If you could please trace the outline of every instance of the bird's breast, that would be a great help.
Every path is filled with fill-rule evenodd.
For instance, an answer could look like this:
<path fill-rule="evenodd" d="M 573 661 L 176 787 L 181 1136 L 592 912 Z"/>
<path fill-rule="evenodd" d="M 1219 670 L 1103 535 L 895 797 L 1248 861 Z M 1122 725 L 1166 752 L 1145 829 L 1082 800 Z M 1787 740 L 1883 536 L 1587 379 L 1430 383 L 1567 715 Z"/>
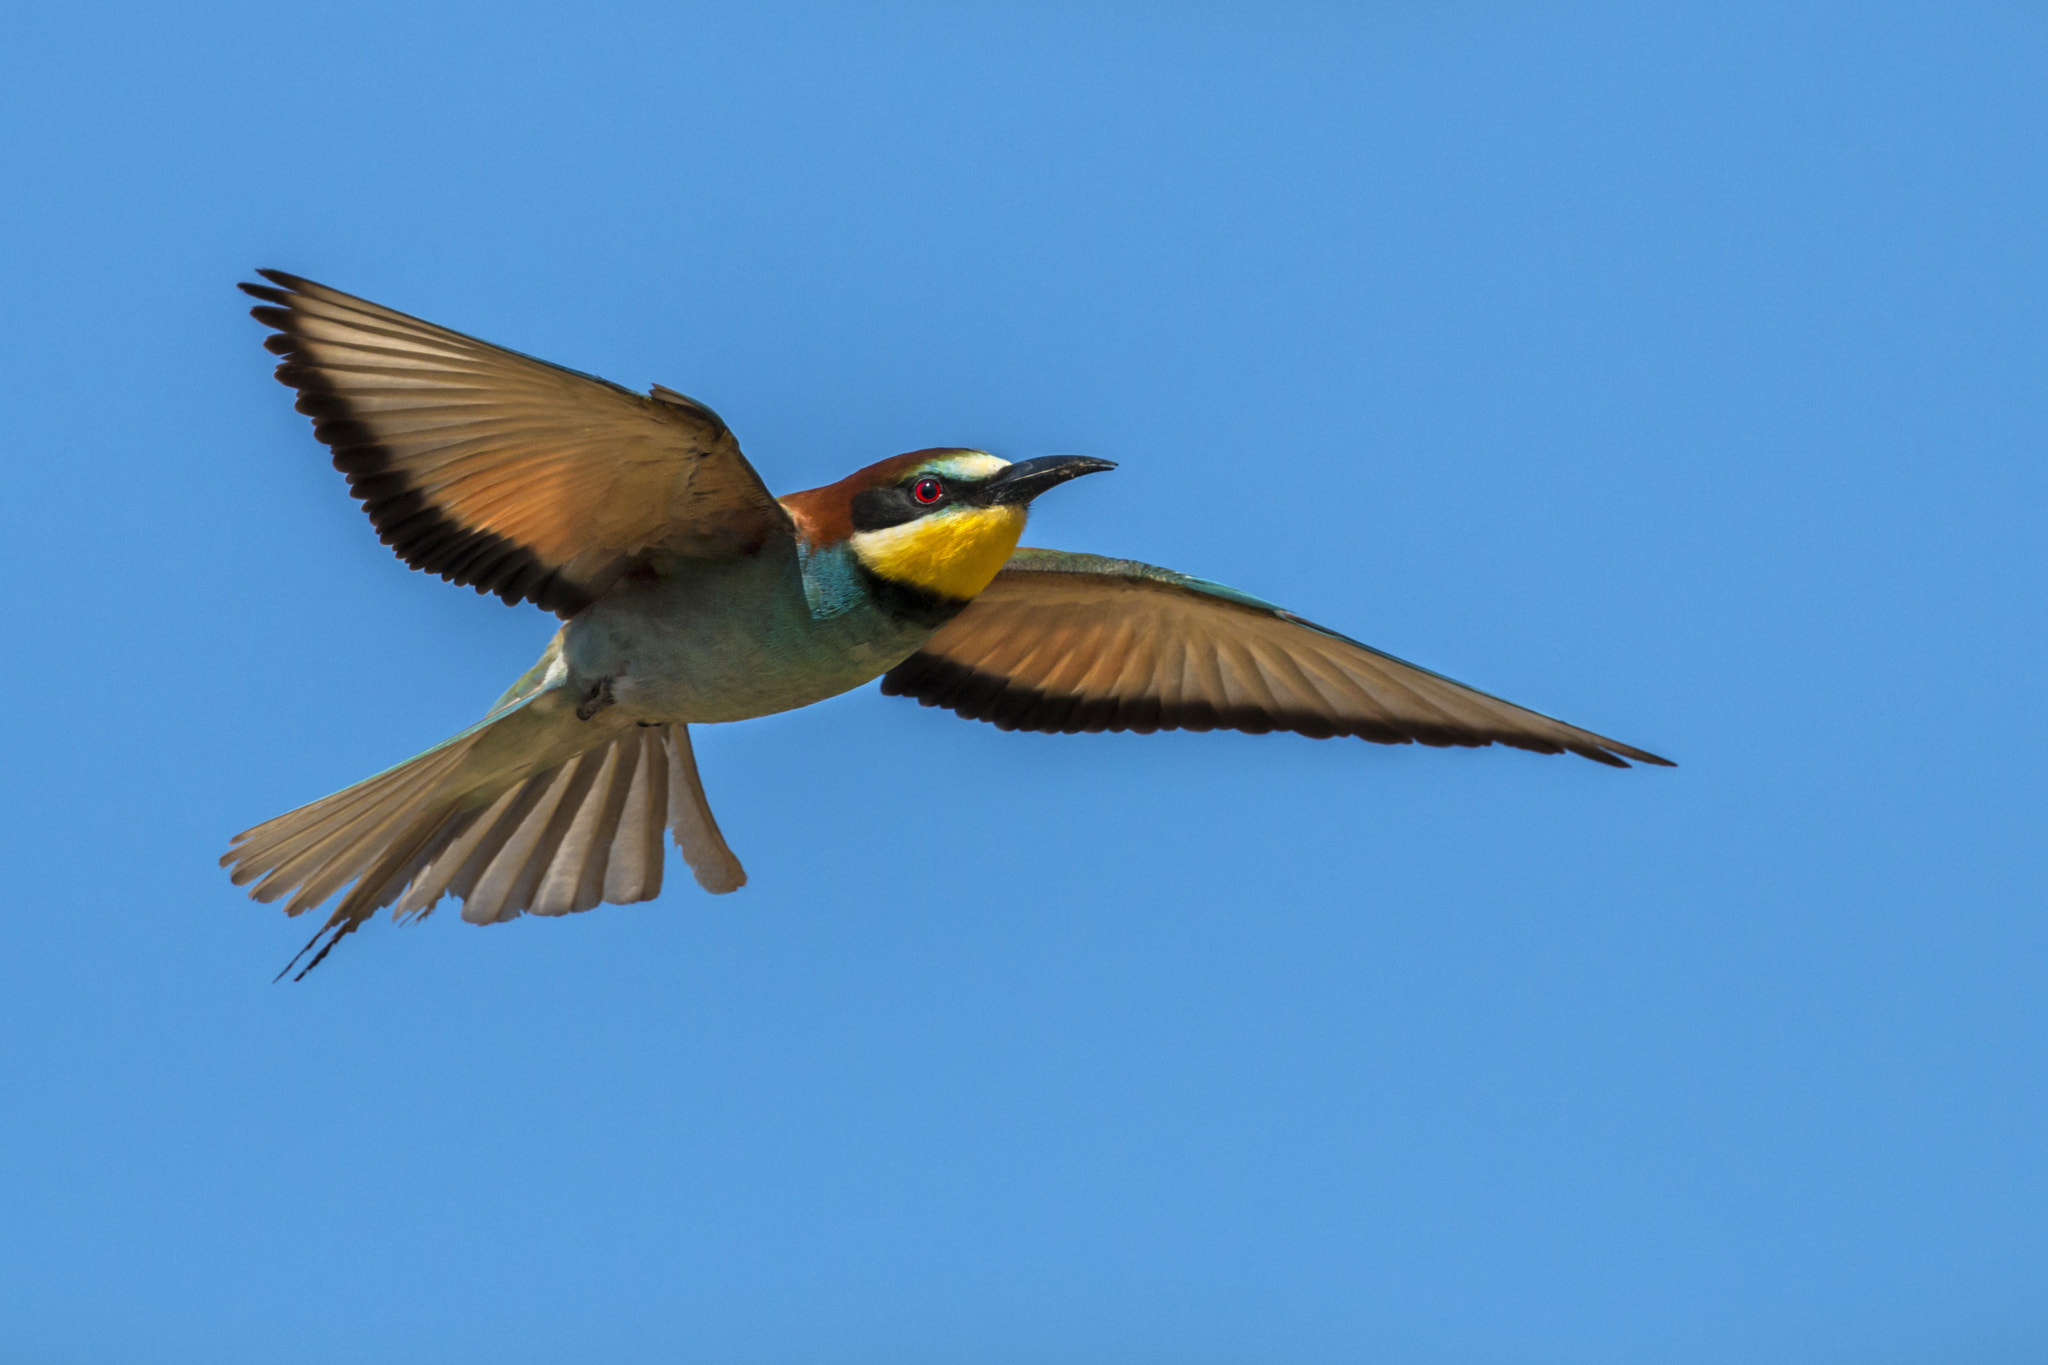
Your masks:
<path fill-rule="evenodd" d="M 823 610 L 793 548 L 773 547 L 740 560 L 681 561 L 663 574 L 622 582 L 570 622 L 564 632 L 564 653 L 573 676 L 591 683 L 609 677 L 616 703 L 638 719 L 707 723 L 753 718 L 815 703 L 868 682 L 906 658 L 929 638 L 930 628 L 894 617 L 862 595 L 839 595 Z"/>

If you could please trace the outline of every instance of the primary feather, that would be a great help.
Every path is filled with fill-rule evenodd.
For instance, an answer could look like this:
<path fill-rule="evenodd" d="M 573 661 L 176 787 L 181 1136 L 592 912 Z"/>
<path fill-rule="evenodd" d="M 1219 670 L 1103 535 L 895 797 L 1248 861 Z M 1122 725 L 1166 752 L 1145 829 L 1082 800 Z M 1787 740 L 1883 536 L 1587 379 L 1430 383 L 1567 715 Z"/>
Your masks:
<path fill-rule="evenodd" d="M 1348 735 L 1383 743 L 1477 746 L 1499 743 L 1546 753 L 1569 752 L 1622 768 L 1630 760 L 1668 766 L 1667 760 L 1509 702 L 1395 658 L 1235 590 L 1135 561 L 1021 548 L 990 586 L 914 655 L 885 675 L 882 690 L 1006 728 L 1049 732 L 1226 728 L 1261 733 L 1282 729 L 1317 737 Z"/>
<path fill-rule="evenodd" d="M 747 552 L 792 527 L 722 421 L 705 405 L 658 385 L 647 395 L 512 351 L 283 272 L 261 271 L 268 284 L 241 287 L 263 303 L 251 313 L 277 332 L 265 344 L 283 358 L 275 374 L 290 387 L 383 538 L 409 564 L 514 602 L 528 599 L 563 616 L 573 615 L 648 552 L 713 558 Z"/>

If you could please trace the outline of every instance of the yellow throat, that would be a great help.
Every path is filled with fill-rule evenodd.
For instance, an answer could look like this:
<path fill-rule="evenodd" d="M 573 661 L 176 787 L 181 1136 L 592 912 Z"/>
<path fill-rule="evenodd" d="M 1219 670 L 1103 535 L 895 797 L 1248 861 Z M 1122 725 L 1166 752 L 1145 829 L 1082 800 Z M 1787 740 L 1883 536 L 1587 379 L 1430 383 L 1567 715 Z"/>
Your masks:
<path fill-rule="evenodd" d="M 1026 509 L 1019 504 L 988 507 L 956 507 L 897 526 L 854 534 L 847 543 L 862 563 L 880 577 L 954 600 L 969 601 L 987 587 L 1018 545 L 1026 520 Z"/>

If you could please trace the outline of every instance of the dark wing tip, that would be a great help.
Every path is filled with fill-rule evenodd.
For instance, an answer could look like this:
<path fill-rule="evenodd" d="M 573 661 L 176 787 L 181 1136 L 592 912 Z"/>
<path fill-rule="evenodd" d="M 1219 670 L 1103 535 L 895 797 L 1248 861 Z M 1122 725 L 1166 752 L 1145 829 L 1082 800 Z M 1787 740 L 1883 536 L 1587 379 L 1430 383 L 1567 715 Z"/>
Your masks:
<path fill-rule="evenodd" d="M 1656 755 L 1601 737 L 1594 737 L 1593 741 L 1584 743 L 1568 742 L 1563 747 L 1576 755 L 1617 768 L 1630 768 L 1633 763 L 1670 768 L 1678 766 L 1673 762 Z M 1552 748 L 1543 751 L 1555 753 L 1559 750 Z M 1507 740 L 1512 744 L 1517 741 Z"/>
<path fill-rule="evenodd" d="M 1423 743 L 1435 746 L 1484 747 L 1496 743 L 1549 755 L 1568 751 L 1607 766 L 1625 769 L 1635 762 L 1675 768 L 1671 761 L 1597 736 L 1585 742 L 1555 741 L 1536 735 L 1389 724 L 1363 719 L 1341 721 L 1324 715 L 1244 706 L 1228 707 L 1193 698 L 1169 707 L 1152 698 L 1089 697 L 1073 694 L 1051 694 L 931 652 L 920 651 L 883 675 L 879 687 L 884 696 L 907 696 L 926 706 L 946 709 L 963 718 L 991 723 L 1002 729 L 1057 733 L 1110 730 L 1158 731 L 1231 729 L 1258 735 L 1282 729 L 1317 739 L 1345 736 L 1381 744 Z"/>
<path fill-rule="evenodd" d="M 1152 696 L 1125 697 L 1046 691 L 922 650 L 883 676 L 880 689 L 884 695 L 910 697 L 925 706 L 945 709 L 964 719 L 990 723 L 1003 730 L 1053 734 L 1232 730 L 1256 735 L 1284 730 L 1318 740 L 1347 735 L 1380 744 L 1412 744 L 1417 736 L 1393 727 L 1367 721 L 1344 722 L 1332 717 L 1296 710 L 1222 705 L 1197 697 L 1169 705 Z M 1440 738 L 1432 733 L 1425 742 L 1472 744 L 1488 741 L 1461 737 Z"/>
<path fill-rule="evenodd" d="M 274 371 L 279 382 L 297 392 L 296 410 L 312 418 L 315 438 L 331 449 L 333 465 L 347 477 L 351 490 L 383 540 L 408 565 L 515 605 L 524 599 L 559 615 L 572 615 L 591 601 L 587 591 L 564 580 L 530 551 L 488 531 L 459 525 L 425 502 L 373 432 L 319 364 L 303 356 L 294 334 L 296 294 L 285 292 L 310 283 L 285 272 L 265 269 L 255 272 L 279 286 L 240 283 L 240 290 L 261 302 L 249 313 L 274 333 L 264 339 L 265 348 L 285 359 Z"/>
<path fill-rule="evenodd" d="M 1676 764 L 1659 756 L 1601 736 L 1580 732 L 1585 736 L 1582 742 L 1567 741 L 1565 747 L 1571 752 L 1586 758 L 1615 767 L 1628 768 L 1631 762 L 1660 767 L 1675 768 Z"/>

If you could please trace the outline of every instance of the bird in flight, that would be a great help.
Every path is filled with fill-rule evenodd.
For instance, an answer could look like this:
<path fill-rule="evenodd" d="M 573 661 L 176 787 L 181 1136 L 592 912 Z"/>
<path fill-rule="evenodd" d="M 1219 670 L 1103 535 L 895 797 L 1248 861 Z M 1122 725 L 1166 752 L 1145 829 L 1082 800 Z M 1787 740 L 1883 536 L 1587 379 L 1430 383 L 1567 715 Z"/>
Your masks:
<path fill-rule="evenodd" d="M 1668 761 L 1449 680 L 1219 584 L 1129 560 L 1018 546 L 1032 500 L 1062 483 L 1115 466 L 1083 455 L 1008 461 L 975 449 L 931 448 L 884 459 L 827 486 L 774 497 L 711 408 L 659 384 L 645 394 L 519 354 L 280 271 L 245 285 L 285 383 L 384 541 L 409 565 L 564 619 L 548 647 L 477 724 L 400 765 L 236 835 L 222 861 L 252 896 L 297 916 L 348 889 L 286 972 L 311 953 L 300 978 L 379 908 L 419 918 L 452 893 L 475 924 L 649 900 L 661 891 L 666 828 L 705 891 L 731 893 L 747 879 L 716 825 L 697 773 L 687 726 L 755 718 L 812 704 L 880 678 L 882 691 L 1010 729 L 1051 733 L 1229 729 L 1576 754 L 1615 767 Z"/>

